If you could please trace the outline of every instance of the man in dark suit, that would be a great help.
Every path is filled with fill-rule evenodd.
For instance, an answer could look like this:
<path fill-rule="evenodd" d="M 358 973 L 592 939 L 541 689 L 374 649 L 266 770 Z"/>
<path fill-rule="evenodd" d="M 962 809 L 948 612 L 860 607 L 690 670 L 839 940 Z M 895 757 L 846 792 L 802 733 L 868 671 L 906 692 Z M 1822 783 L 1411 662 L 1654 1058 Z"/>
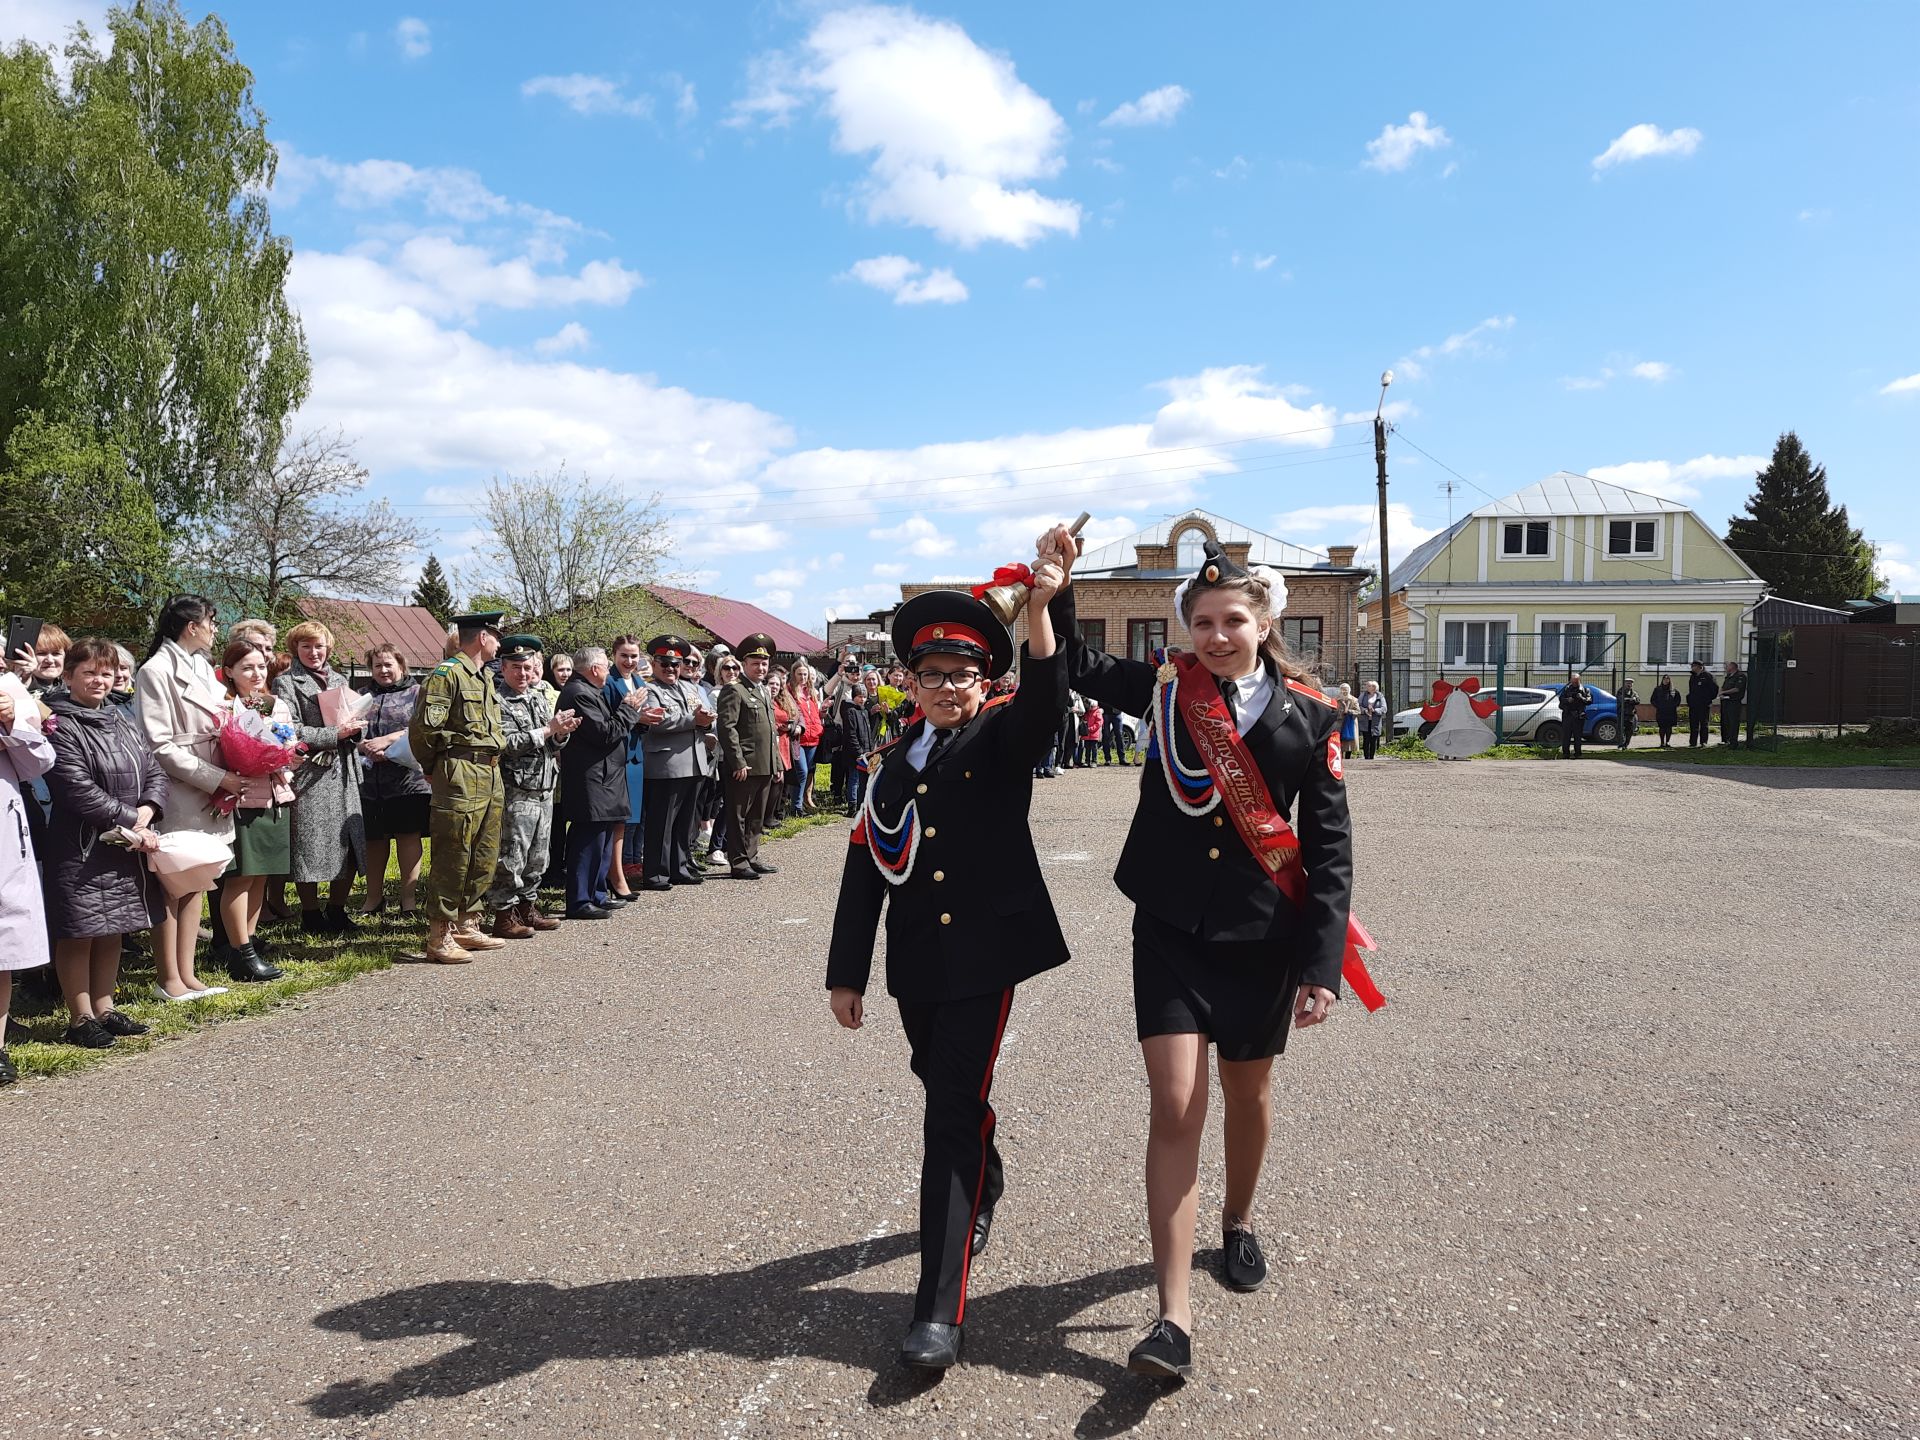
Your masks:
<path fill-rule="evenodd" d="M 722 774 L 726 782 L 729 833 L 727 847 L 733 879 L 751 879 L 776 872 L 777 867 L 759 859 L 760 836 L 770 825 L 783 777 L 772 700 L 765 683 L 776 647 L 772 637 L 759 632 L 743 639 L 737 653 L 743 669 L 742 677 L 720 688 L 717 704 Z"/>
<path fill-rule="evenodd" d="M 1687 693 L 1690 723 L 1689 748 L 1704 747 L 1710 743 L 1712 707 L 1720 692 L 1720 687 L 1702 661 L 1692 661 Z"/>
<path fill-rule="evenodd" d="M 655 637 L 649 644 L 654 674 L 647 687 L 647 705 L 661 711 L 664 718 L 647 726 L 643 746 L 645 769 L 645 889 L 666 890 L 673 884 L 701 884 L 704 878 L 691 857 L 699 788 L 715 764 L 704 740 L 717 718 L 697 685 L 683 678 L 682 662 L 694 652 L 690 640 L 671 634 Z"/>
<path fill-rule="evenodd" d="M 925 1142 L 920 1199 L 921 1279 L 900 1359 L 916 1369 L 943 1370 L 959 1359 L 970 1258 L 984 1247 L 1003 1181 L 988 1096 L 1015 985 L 1069 958 L 1027 824 L 1034 768 L 1059 728 L 1068 697 L 1045 605 L 1064 583 L 1064 566 L 1039 564 L 1028 608 L 1031 643 L 1022 683 L 1013 698 L 987 705 L 987 686 L 1012 666 L 1012 637 L 989 607 L 962 591 L 929 591 L 902 604 L 892 626 L 895 652 L 907 657 L 913 695 L 924 715 L 876 758 L 846 862 L 833 927 L 826 980 L 834 1016 L 846 1028 L 860 1028 L 877 927 L 884 907 L 887 923 L 887 989 L 897 1002 L 925 1098 Z"/>
<path fill-rule="evenodd" d="M 625 770 L 628 733 L 653 712 L 647 711 L 645 689 L 629 691 L 618 707 L 610 706 L 603 692 L 611 666 L 605 649 L 594 647 L 576 653 L 574 674 L 562 691 L 555 711 L 576 713 L 580 720 L 567 747 L 561 751 L 562 809 L 568 823 L 566 916 L 570 919 L 605 920 L 611 913 L 607 876 L 614 825 L 625 822 L 630 809 Z"/>
<path fill-rule="evenodd" d="M 1594 699 L 1591 689 L 1585 686 L 1579 672 L 1570 672 L 1567 682 L 1562 686 L 1558 697 L 1562 726 L 1562 758 L 1582 758 L 1587 711 Z"/>

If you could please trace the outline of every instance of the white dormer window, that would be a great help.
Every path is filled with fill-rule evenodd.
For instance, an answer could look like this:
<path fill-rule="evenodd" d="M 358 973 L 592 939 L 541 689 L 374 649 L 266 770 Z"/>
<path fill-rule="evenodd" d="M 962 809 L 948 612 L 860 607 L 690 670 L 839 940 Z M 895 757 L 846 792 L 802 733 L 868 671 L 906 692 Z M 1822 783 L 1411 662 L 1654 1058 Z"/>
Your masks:
<path fill-rule="evenodd" d="M 1502 522 L 1500 554 L 1502 559 L 1551 559 L 1553 555 L 1553 526 L 1550 520 L 1521 520 Z"/>
<path fill-rule="evenodd" d="M 1656 519 L 1610 519 L 1607 524 L 1607 555 L 1611 557 L 1634 557 L 1657 558 L 1660 552 L 1660 526 Z"/>
<path fill-rule="evenodd" d="M 1198 570 L 1205 558 L 1206 533 L 1198 528 L 1188 528 L 1181 531 L 1176 538 L 1176 568 L 1183 574 L 1192 574 Z"/>

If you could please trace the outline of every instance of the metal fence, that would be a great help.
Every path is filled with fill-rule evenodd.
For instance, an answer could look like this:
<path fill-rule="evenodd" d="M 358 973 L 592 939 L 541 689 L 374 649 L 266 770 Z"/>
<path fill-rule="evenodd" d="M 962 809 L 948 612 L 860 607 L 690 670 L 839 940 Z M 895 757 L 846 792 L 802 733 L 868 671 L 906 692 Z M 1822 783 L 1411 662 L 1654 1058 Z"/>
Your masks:
<path fill-rule="evenodd" d="M 1920 713 L 1920 625 L 1807 625 L 1793 629 L 1757 631 L 1750 637 L 1746 667 L 1749 675 L 1746 725 L 1749 737 L 1776 735 L 1782 727 L 1864 727 L 1872 718 L 1911 718 Z"/>

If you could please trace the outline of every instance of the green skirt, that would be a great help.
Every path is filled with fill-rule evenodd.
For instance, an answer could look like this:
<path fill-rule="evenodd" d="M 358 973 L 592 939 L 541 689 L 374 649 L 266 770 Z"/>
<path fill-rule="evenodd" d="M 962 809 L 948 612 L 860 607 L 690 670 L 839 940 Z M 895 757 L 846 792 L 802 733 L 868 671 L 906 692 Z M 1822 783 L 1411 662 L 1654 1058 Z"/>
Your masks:
<path fill-rule="evenodd" d="M 268 809 L 242 809 L 235 812 L 236 832 L 234 845 L 236 858 L 230 874 L 268 877 L 288 874 L 291 866 L 291 806 L 276 806 Z"/>

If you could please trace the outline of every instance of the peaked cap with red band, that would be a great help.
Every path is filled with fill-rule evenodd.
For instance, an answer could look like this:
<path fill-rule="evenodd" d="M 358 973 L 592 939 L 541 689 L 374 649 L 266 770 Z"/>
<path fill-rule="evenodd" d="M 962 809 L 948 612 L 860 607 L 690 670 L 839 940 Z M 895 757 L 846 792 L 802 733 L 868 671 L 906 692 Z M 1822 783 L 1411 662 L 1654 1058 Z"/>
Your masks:
<path fill-rule="evenodd" d="M 1007 628 L 984 602 L 960 590 L 938 590 L 921 593 L 903 603 L 892 620 L 891 635 L 894 651 L 911 667 L 916 660 L 928 654 L 952 654 L 980 662 L 990 680 L 1009 672 L 1013 663 L 1013 641 Z"/>

